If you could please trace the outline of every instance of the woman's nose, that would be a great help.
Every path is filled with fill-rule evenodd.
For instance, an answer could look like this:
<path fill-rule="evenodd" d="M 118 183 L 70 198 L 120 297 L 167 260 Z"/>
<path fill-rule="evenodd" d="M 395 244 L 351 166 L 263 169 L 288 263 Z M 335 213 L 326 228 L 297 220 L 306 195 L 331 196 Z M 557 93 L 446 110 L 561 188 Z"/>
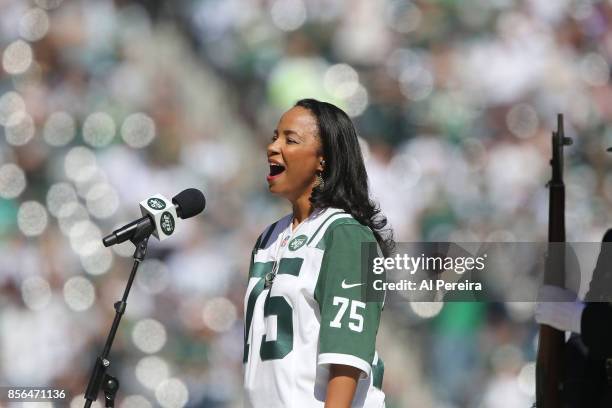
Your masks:
<path fill-rule="evenodd" d="M 276 139 L 268 144 L 267 149 L 268 156 L 269 155 L 275 154 L 280 152 L 279 143 L 278 144 L 278 139 Z"/>

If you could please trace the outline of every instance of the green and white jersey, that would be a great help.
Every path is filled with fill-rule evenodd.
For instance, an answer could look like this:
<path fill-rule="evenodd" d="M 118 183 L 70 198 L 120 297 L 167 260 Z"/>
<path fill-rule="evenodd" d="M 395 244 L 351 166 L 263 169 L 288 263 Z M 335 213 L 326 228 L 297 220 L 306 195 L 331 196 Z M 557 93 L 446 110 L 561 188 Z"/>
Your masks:
<path fill-rule="evenodd" d="M 288 215 L 267 228 L 258 239 L 253 251 L 245 300 L 244 384 L 246 407 L 291 408 L 323 407 L 326 395 L 330 364 L 344 364 L 362 369 L 352 407 L 384 408 L 384 394 L 381 390 L 383 365 L 375 350 L 375 343 L 383 302 L 366 302 L 362 297 L 361 242 L 376 242 L 372 231 L 341 210 L 329 208 L 315 212 L 293 231 L 291 224 L 292 216 Z M 271 286 L 265 284 L 266 274 L 277 272 Z"/>

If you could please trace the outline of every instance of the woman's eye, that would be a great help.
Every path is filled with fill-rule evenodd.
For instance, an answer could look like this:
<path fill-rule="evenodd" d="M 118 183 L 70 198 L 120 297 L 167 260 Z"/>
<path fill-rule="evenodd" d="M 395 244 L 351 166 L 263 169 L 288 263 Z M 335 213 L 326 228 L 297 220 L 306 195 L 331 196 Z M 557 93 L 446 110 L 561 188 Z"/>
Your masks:
<path fill-rule="evenodd" d="M 294 139 L 290 138 L 287 138 L 287 143 L 289 144 L 293 144 L 297 143 Z"/>
<path fill-rule="evenodd" d="M 277 140 L 278 136 L 279 135 L 274 134 L 276 135 L 274 135 L 271 137 L 271 141 L 273 141 Z"/>

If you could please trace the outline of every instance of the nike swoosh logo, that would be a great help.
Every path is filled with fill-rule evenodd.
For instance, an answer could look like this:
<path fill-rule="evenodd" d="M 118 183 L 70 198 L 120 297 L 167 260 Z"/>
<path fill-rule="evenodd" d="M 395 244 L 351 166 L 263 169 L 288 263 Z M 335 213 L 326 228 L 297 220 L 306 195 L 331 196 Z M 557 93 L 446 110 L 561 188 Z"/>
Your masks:
<path fill-rule="evenodd" d="M 341 284 L 341 287 L 344 289 L 346 289 L 354 287 L 363 285 L 363 283 L 347 284 L 345 280 L 343 280 Z"/>

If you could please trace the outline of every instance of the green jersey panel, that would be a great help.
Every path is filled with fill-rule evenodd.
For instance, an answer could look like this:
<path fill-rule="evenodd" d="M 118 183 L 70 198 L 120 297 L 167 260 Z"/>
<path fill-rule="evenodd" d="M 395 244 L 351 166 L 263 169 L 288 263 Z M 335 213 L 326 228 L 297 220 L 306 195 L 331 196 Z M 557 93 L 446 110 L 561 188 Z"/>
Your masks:
<path fill-rule="evenodd" d="M 362 242 L 377 242 L 371 230 L 352 219 L 339 219 L 330 226 L 317 246 L 325 250 L 315 292 L 315 298 L 319 304 L 321 318 L 319 338 L 319 363 L 344 363 L 359 367 L 366 375 L 370 374 L 371 366 L 375 353 L 375 344 L 382 308 L 382 302 L 367 302 L 362 297 L 363 282 L 362 269 Z"/>

